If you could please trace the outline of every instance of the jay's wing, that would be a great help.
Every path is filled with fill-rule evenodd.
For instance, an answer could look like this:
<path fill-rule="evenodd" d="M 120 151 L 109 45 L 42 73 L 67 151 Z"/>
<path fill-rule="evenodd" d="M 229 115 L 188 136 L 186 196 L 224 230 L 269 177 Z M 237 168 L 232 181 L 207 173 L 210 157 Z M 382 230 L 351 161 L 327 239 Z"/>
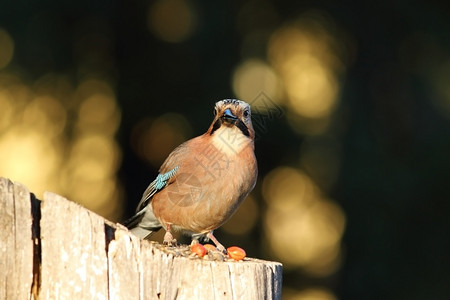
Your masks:
<path fill-rule="evenodd" d="M 142 238 L 149 236 L 153 231 L 161 228 L 161 225 L 154 215 L 151 207 L 147 207 L 150 200 L 153 195 L 162 189 L 167 185 L 169 180 L 175 175 L 178 170 L 178 166 L 167 172 L 163 174 L 159 174 L 155 180 L 151 183 L 145 191 L 142 198 L 137 207 L 136 214 L 124 222 L 123 223 L 127 228 L 131 229 L 137 235 Z"/>
<path fill-rule="evenodd" d="M 178 166 L 175 167 L 167 172 L 162 174 L 158 174 L 157 178 L 151 183 L 150 184 L 144 192 L 142 198 L 139 203 L 136 210 L 137 213 L 147 206 L 148 203 L 152 196 L 159 191 L 166 187 L 169 181 L 177 172 L 179 168 Z"/>
<path fill-rule="evenodd" d="M 174 176 L 175 176 L 179 168 L 181 163 L 190 155 L 191 151 L 190 145 L 194 139 L 181 144 L 173 150 L 163 164 L 160 169 L 160 173 L 157 177 L 147 188 L 144 192 L 142 197 L 137 207 L 136 212 L 138 213 L 146 207 L 154 194 L 161 190 L 171 183 L 175 180 Z"/>
<path fill-rule="evenodd" d="M 190 155 L 190 150 L 189 141 L 177 147 L 169 156 L 160 168 L 160 173 L 156 178 L 147 188 L 144 192 L 142 197 L 137 207 L 135 215 L 122 223 L 139 237 L 144 238 L 148 237 L 155 231 L 159 230 L 162 226 L 158 219 L 155 216 L 153 212 L 152 207 L 149 203 L 154 195 L 176 180 L 175 176 L 181 164 L 186 157 Z"/>

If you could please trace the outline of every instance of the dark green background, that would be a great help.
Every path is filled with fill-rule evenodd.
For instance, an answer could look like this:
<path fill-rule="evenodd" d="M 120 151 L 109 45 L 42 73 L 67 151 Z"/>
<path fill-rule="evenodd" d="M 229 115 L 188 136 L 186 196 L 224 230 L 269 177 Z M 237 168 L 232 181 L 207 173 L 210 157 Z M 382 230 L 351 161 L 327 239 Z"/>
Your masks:
<path fill-rule="evenodd" d="M 298 289 L 310 286 L 327 286 L 341 299 L 450 299 L 450 124 L 444 114 L 432 103 L 439 97 L 433 85 L 434 78 L 427 72 L 428 67 L 450 61 L 450 6 L 442 1 L 216 1 L 194 1 L 202 22 L 193 36 L 186 42 L 172 44 L 156 39 L 146 27 L 147 10 L 152 1 L 9 1 L 1 0 L 0 5 L 0 26 L 7 30 L 15 41 L 14 66 L 32 81 L 48 72 L 65 73 L 75 81 L 83 76 L 84 68 L 93 69 L 115 84 L 122 116 L 118 139 L 123 151 L 123 160 L 119 176 L 124 187 L 128 205 L 124 217 L 131 214 L 144 189 L 156 172 L 134 154 L 130 145 L 130 132 L 137 120 L 171 111 L 182 113 L 192 125 L 195 135 L 203 133 L 209 125 L 213 103 L 219 99 L 233 97 L 230 80 L 234 68 L 243 58 L 240 50 L 246 32 L 254 29 L 271 31 L 311 9 L 318 9 L 329 14 L 339 27 L 353 38 L 353 59 L 348 66 L 338 109 L 343 117 L 343 153 L 338 182 L 329 195 L 344 208 L 347 220 L 343 243 L 344 256 L 341 269 L 330 277 L 319 279 L 310 278 L 298 269 L 284 274 L 284 286 Z M 256 143 L 261 178 L 273 168 L 280 165 L 297 164 L 303 138 L 292 131 L 283 118 L 273 120 L 268 131 Z M 112 44 L 102 45 L 100 41 L 92 41 L 92 57 L 81 59 L 74 45 L 75 39 L 94 31 L 109 38 Z M 256 228 L 242 243 L 251 256 L 266 258 L 261 245 L 262 233 Z M 429 42 L 405 44 L 405 38 L 415 33 L 429 37 Z M 96 49 L 103 46 L 110 47 L 111 57 L 96 58 Z M 264 44 L 253 55 L 265 58 Z M 230 238 L 219 230 L 217 235 L 228 244 Z M 251 18 L 239 18 L 244 8 Z M 265 19 L 265 10 L 276 18 Z M 447 78 L 440 78 L 450 84 L 450 73 Z M 94 20 L 103 19 L 100 27 Z"/>

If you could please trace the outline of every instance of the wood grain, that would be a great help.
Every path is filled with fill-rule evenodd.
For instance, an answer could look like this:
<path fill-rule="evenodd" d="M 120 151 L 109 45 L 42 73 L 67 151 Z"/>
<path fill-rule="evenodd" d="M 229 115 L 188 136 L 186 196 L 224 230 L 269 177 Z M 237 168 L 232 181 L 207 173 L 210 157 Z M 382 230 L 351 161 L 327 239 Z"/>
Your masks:
<path fill-rule="evenodd" d="M 140 240 L 121 225 L 113 223 L 75 203 L 55 194 L 46 192 L 42 201 L 35 199 L 23 185 L 0 178 L 0 259 L 0 299 L 211 299 L 281 299 L 282 266 L 280 263 L 247 258 L 243 261 L 227 261 L 203 259 L 173 251 L 157 243 Z"/>
<path fill-rule="evenodd" d="M 30 194 L 26 187 L 18 183 L 14 184 L 8 180 L 0 177 L 0 271 L 0 299 L 29 299 L 31 294 L 31 288 L 33 280 L 33 251 L 32 228 L 32 222 Z"/>

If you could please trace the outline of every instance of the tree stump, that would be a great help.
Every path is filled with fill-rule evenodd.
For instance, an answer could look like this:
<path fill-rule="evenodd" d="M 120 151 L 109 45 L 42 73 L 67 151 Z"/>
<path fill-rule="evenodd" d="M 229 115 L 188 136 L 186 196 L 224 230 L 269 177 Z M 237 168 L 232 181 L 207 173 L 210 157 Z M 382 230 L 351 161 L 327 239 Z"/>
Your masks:
<path fill-rule="evenodd" d="M 22 185 L 0 177 L 0 268 L 0 299 L 175 299 L 281 299 L 282 267 L 280 263 L 247 258 L 243 261 L 220 261 L 181 256 L 165 251 L 161 244 L 141 240 L 130 233 L 122 226 L 111 222 L 73 202 L 53 193 L 46 192 L 42 201 L 37 199 Z"/>

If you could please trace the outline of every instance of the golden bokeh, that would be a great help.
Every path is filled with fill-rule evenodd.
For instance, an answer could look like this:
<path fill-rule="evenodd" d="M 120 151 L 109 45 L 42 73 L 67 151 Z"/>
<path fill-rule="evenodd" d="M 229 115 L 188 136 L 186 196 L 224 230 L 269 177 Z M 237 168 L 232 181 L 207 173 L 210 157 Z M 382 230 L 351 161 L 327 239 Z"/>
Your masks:
<path fill-rule="evenodd" d="M 237 211 L 228 222 L 223 225 L 221 229 L 228 233 L 236 235 L 244 235 L 248 234 L 250 230 L 254 227 L 258 218 L 259 213 L 259 209 L 254 197 L 251 195 L 246 198 Z"/>
<path fill-rule="evenodd" d="M 239 65 L 235 70 L 233 75 L 232 82 L 234 92 L 239 99 L 247 99 L 247 101 L 254 99 L 259 93 L 263 92 L 271 99 L 274 101 L 281 99 L 282 91 L 280 80 L 272 67 L 262 60 L 254 59 L 248 59 Z"/>
<path fill-rule="evenodd" d="M 167 113 L 153 120 L 147 119 L 142 120 L 135 125 L 132 134 L 132 145 L 136 153 L 142 158 L 149 162 L 154 168 L 159 168 L 160 166 L 172 150 L 190 138 L 191 138 L 192 132 L 191 126 L 184 116 L 174 113 Z"/>
<path fill-rule="evenodd" d="M 97 130 L 105 133 L 114 134 L 118 129 L 120 122 L 120 113 L 114 100 L 114 98 L 109 95 L 98 93 L 90 96 L 82 102 L 79 108 L 79 114 L 78 125 L 81 130 Z"/>
<path fill-rule="evenodd" d="M 109 135 L 114 135 L 116 132 L 120 124 L 120 112 L 117 106 L 114 92 L 107 82 L 95 79 L 89 79 L 80 84 L 76 91 L 76 100 L 78 104 L 78 110 L 77 129 L 83 131 L 94 131 Z"/>
<path fill-rule="evenodd" d="M 345 217 L 339 206 L 333 201 L 324 198 L 318 188 L 308 176 L 299 170 L 288 167 L 280 167 L 270 172 L 264 179 L 263 186 L 263 195 L 267 203 L 267 209 L 264 221 L 264 227 L 270 248 L 274 255 L 283 263 L 286 268 L 300 267 L 306 272 L 314 276 L 326 276 L 332 274 L 339 267 L 340 253 L 340 242 L 345 224 Z"/>
<path fill-rule="evenodd" d="M 86 134 L 76 138 L 72 146 L 67 165 L 73 177 L 82 179 L 86 181 L 99 181 L 107 179 L 117 171 L 119 159 L 118 155 L 119 151 L 118 146 L 115 141 L 103 135 L 95 134 Z"/>
<path fill-rule="evenodd" d="M 39 96 L 33 99 L 27 104 L 23 113 L 23 125 L 31 127 L 41 132 L 46 132 L 49 137 L 54 137 L 60 135 L 63 131 L 66 125 L 66 110 L 58 100 L 48 95 L 43 96 Z"/>
<path fill-rule="evenodd" d="M 111 208 L 119 208 L 120 200 L 116 175 L 121 159 L 121 151 L 114 137 L 120 122 L 120 112 L 116 104 L 115 95 L 112 88 L 108 82 L 102 80 L 90 78 L 80 83 L 75 92 L 75 97 L 77 117 L 74 124 L 75 134 L 72 140 L 69 159 L 66 163 L 66 176 L 64 182 L 68 193 L 75 199 L 90 209 L 110 216 L 114 219 L 120 217 L 120 210 Z"/>
<path fill-rule="evenodd" d="M 313 287 L 309 288 L 308 288 L 301 291 L 297 291 L 290 289 L 283 289 L 283 299 L 288 300 L 337 300 L 337 298 L 331 292 L 326 289 L 322 288 Z"/>
<path fill-rule="evenodd" d="M 297 21 L 281 27 L 272 34 L 268 46 L 268 54 L 269 60 L 282 79 L 286 94 L 288 107 L 298 116 L 309 119 L 316 119 L 327 118 L 334 110 L 336 106 L 340 89 L 339 76 L 343 69 L 343 66 L 334 50 L 336 42 L 328 30 L 322 16 L 318 17 L 316 11 L 315 14 L 306 15 L 298 19 Z"/>
<path fill-rule="evenodd" d="M 13 57 L 14 53 L 14 42 L 13 40 L 7 31 L 0 27 L 0 69 L 4 68 L 5 67 L 9 64 Z"/>
<path fill-rule="evenodd" d="M 17 180 L 25 184 L 37 195 L 42 195 L 45 190 L 58 188 L 57 178 L 58 168 L 61 161 L 62 151 L 61 147 L 49 138 L 43 137 L 43 132 L 39 130 L 35 130 L 27 125 L 23 126 L 17 123 L 1 135 L 0 140 L 0 176 L 6 177 L 13 180 Z"/>
<path fill-rule="evenodd" d="M 15 110 L 15 106 L 13 102 L 14 100 L 9 91 L 5 89 L 0 89 L 0 108 L 1 106 L 0 113 L 0 132 L 7 128 L 12 121 L 14 114 Z"/>
<path fill-rule="evenodd" d="M 80 203 L 110 219 L 118 219 L 121 213 L 120 190 L 116 176 L 121 158 L 121 152 L 114 138 L 120 121 L 120 112 L 117 107 L 114 93 L 109 83 L 102 80 L 92 79 L 83 80 L 76 88 L 71 87 L 66 78 L 51 74 L 47 74 L 29 84 L 22 82 L 20 78 L 6 73 L 0 75 L 0 146 L 0 175 L 23 183 L 42 200 L 43 193 L 47 190 L 63 195 L 76 202 Z"/>
<path fill-rule="evenodd" d="M 175 43 L 183 42 L 184 41 L 191 37 L 195 30 L 197 25 L 197 17 L 192 3 L 188 0 L 157 0 L 149 7 L 148 20 L 148 27 L 157 37 L 165 41 Z"/>
<path fill-rule="evenodd" d="M 308 136 L 312 137 L 316 136 L 320 136 L 326 133 L 330 129 L 330 125 L 332 121 L 332 118 L 328 117 L 321 118 L 317 119 L 310 119 L 300 116 L 293 111 L 289 109 L 286 113 L 286 118 L 288 123 L 292 129 L 295 133 L 301 136 Z"/>

